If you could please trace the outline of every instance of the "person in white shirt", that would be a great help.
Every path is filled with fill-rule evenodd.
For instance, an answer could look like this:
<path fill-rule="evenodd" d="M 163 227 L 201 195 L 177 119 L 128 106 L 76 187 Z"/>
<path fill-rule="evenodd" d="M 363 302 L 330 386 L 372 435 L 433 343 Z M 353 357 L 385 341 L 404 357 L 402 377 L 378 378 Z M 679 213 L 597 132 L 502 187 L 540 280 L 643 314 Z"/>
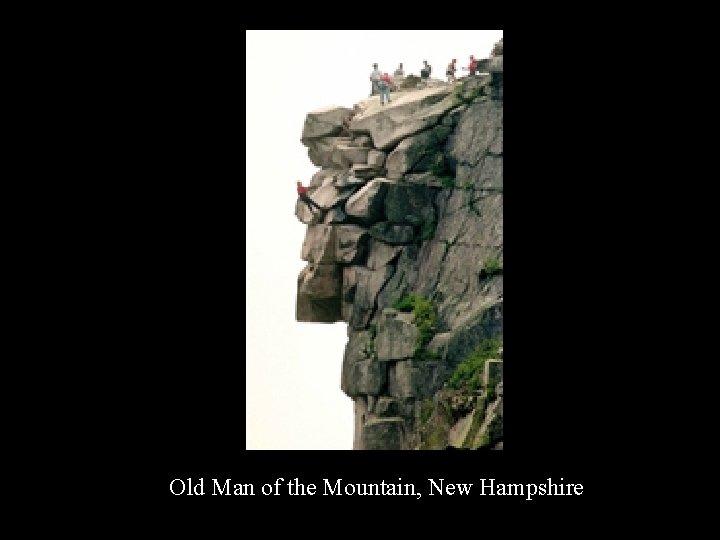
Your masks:
<path fill-rule="evenodd" d="M 372 83 L 371 90 L 371 96 L 376 95 L 380 93 L 379 82 L 382 74 L 378 68 L 378 64 L 374 62 L 373 66 L 373 70 L 370 75 L 371 85 Z"/>

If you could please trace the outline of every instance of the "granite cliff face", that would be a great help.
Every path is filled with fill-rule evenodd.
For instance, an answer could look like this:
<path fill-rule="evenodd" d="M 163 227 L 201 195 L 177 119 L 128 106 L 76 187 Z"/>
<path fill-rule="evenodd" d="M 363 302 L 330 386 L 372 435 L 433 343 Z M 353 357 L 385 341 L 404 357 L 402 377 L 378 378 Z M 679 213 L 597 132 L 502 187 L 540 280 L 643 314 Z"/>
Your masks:
<path fill-rule="evenodd" d="M 298 277 L 296 317 L 299 322 L 347 322 L 348 340 L 343 356 L 341 388 L 355 402 L 355 449 L 502 449 L 503 219 L 503 98 L 491 99 L 491 75 L 483 73 L 450 84 L 434 80 L 392 93 L 390 104 L 381 106 L 376 96 L 359 102 L 354 108 L 334 107 L 308 113 L 301 139 L 313 164 L 321 168 L 311 179 L 308 194 L 327 211 L 313 213 L 298 199 L 295 216 L 308 227 L 300 256 L 308 263 Z"/>

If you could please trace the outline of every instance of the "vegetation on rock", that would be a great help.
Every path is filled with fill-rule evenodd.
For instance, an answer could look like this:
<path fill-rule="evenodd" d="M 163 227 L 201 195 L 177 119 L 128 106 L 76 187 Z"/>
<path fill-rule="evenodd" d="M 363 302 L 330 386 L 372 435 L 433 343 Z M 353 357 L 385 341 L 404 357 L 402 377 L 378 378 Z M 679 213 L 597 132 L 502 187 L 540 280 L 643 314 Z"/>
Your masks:
<path fill-rule="evenodd" d="M 498 349 L 502 346 L 502 342 L 501 338 L 491 338 L 482 341 L 476 348 L 467 358 L 460 362 L 448 381 L 448 385 L 452 388 L 457 389 L 465 389 L 471 392 L 477 391 L 482 385 L 482 376 L 486 361 L 492 358 L 498 358 Z"/>
<path fill-rule="evenodd" d="M 404 312 L 412 312 L 414 316 L 413 322 L 419 330 L 419 335 L 416 349 L 415 356 L 422 359 L 431 358 L 435 356 L 425 349 L 435 333 L 437 321 L 437 314 L 436 309 L 430 300 L 420 295 L 413 294 L 409 294 L 398 299 L 393 303 L 392 307 Z"/>

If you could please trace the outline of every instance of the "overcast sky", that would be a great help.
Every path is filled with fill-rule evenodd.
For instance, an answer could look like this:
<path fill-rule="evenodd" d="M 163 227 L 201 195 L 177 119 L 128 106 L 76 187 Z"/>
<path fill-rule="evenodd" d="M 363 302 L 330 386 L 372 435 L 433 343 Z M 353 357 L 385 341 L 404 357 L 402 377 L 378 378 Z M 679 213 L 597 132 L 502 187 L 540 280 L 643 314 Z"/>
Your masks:
<path fill-rule="evenodd" d="M 424 59 L 433 67 L 433 77 L 444 78 L 445 66 L 455 57 L 460 68 L 468 64 L 470 54 L 487 59 L 494 43 L 502 37 L 502 30 L 472 31 L 386 31 L 282 31 L 246 31 L 246 132 L 247 155 L 246 173 L 247 294 L 246 399 L 246 449 L 301 449 L 352 449 L 354 425 L 352 401 L 340 390 L 340 374 L 347 333 L 347 324 L 299 323 L 295 321 L 297 276 L 306 264 L 300 257 L 306 227 L 293 216 L 296 201 L 295 182 L 300 180 L 307 184 L 318 169 L 311 163 L 300 140 L 305 117 L 312 110 L 334 105 L 349 107 L 369 96 L 371 64 L 378 63 L 380 71 L 392 73 L 402 61 L 406 73 L 418 75 Z"/>

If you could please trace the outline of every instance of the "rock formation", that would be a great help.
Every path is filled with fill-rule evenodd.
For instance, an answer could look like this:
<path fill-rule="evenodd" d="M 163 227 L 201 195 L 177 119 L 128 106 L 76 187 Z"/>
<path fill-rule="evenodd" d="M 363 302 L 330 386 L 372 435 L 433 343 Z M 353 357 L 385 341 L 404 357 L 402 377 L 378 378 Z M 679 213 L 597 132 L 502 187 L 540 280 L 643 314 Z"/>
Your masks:
<path fill-rule="evenodd" d="M 355 403 L 355 449 L 501 449 L 502 445 L 503 222 L 502 217 L 503 112 L 501 100 L 490 99 L 490 75 L 483 73 L 448 84 L 436 80 L 422 88 L 410 88 L 393 94 L 391 103 L 381 107 L 377 96 L 361 101 L 353 108 L 333 107 L 308 113 L 301 139 L 313 164 L 321 168 L 311 179 L 308 194 L 327 210 L 315 217 L 299 199 L 294 213 L 308 227 L 300 255 L 307 264 L 298 277 L 296 317 L 299 322 L 347 322 L 348 339 L 343 358 L 341 388 Z"/>

